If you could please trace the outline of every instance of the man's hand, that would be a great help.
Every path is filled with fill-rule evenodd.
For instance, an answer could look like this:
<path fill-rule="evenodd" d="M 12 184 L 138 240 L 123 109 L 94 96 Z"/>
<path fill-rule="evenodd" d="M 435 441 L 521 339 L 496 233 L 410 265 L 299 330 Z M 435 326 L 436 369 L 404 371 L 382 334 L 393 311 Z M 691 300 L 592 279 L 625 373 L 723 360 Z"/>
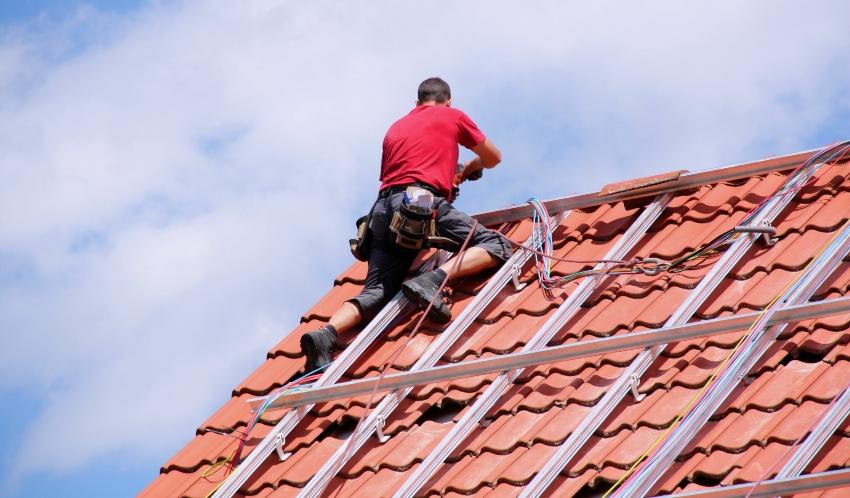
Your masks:
<path fill-rule="evenodd" d="M 483 142 L 471 150 L 478 156 L 463 164 L 459 164 L 457 172 L 455 176 L 455 185 L 458 185 L 464 181 L 476 181 L 482 177 L 484 169 L 494 167 L 501 162 L 501 154 L 499 150 L 490 140 L 485 138 Z"/>
<path fill-rule="evenodd" d="M 471 170 L 468 166 L 471 161 L 466 164 L 460 163 L 459 162 L 456 172 L 453 183 L 455 187 L 459 185 L 465 181 L 475 181 L 480 179 L 483 175 L 483 169 L 479 169 Z"/>
<path fill-rule="evenodd" d="M 464 179 L 466 181 L 476 181 L 482 178 L 483 176 L 483 169 L 481 169 L 470 173 L 470 174 L 466 175 Z"/>

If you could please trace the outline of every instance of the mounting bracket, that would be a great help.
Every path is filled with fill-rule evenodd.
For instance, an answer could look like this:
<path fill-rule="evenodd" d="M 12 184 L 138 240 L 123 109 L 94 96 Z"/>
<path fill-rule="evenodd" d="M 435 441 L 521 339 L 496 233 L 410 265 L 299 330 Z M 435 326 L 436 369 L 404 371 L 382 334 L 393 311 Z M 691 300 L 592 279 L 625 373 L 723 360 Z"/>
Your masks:
<path fill-rule="evenodd" d="M 775 244 L 777 240 L 776 233 L 776 229 L 770 225 L 770 224 L 767 220 L 763 220 L 761 224 L 749 226 L 748 225 L 736 226 L 733 230 L 738 233 L 748 233 L 757 234 L 757 238 L 764 236 L 764 241 L 767 246 L 771 246 Z"/>
<path fill-rule="evenodd" d="M 645 397 L 647 395 L 638 391 L 640 380 L 636 373 L 630 376 L 630 385 L 631 393 L 634 398 L 636 402 L 641 402 Z"/>
<path fill-rule="evenodd" d="M 285 444 L 285 438 L 282 433 L 275 436 L 274 443 L 276 451 L 280 461 L 285 461 L 293 454 L 285 452 L 283 448 Z"/>
<path fill-rule="evenodd" d="M 512 269 L 511 278 L 516 291 L 520 291 L 526 287 L 528 283 L 522 283 L 518 280 L 521 273 L 521 270 L 518 264 L 513 264 Z"/>
<path fill-rule="evenodd" d="M 376 431 L 376 435 L 380 443 L 386 443 L 390 439 L 389 435 L 384 434 L 383 429 L 386 423 L 386 417 L 380 416 L 376 418 L 376 425 L 375 429 Z"/>

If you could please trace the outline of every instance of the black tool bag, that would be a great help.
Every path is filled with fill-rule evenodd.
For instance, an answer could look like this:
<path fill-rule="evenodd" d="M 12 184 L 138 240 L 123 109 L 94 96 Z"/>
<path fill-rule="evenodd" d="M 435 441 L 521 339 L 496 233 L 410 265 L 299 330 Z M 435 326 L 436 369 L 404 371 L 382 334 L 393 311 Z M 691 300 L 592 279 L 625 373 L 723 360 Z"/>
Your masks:
<path fill-rule="evenodd" d="M 356 238 L 349 240 L 350 247 L 352 255 L 357 259 L 361 261 L 368 261 L 371 244 L 372 235 L 369 229 L 369 225 L 371 218 L 371 211 L 369 214 L 361 217 L 356 221 L 357 234 Z"/>

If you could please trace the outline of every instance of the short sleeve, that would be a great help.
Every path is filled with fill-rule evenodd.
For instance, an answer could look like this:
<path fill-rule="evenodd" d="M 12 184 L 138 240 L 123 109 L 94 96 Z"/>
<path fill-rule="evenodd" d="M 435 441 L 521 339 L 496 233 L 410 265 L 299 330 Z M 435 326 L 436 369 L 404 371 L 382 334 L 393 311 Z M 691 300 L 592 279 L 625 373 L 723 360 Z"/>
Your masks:
<path fill-rule="evenodd" d="M 485 136 L 474 122 L 466 114 L 461 111 L 458 111 L 458 129 L 459 127 L 458 143 L 468 149 L 472 149 L 480 144 L 485 140 Z"/>

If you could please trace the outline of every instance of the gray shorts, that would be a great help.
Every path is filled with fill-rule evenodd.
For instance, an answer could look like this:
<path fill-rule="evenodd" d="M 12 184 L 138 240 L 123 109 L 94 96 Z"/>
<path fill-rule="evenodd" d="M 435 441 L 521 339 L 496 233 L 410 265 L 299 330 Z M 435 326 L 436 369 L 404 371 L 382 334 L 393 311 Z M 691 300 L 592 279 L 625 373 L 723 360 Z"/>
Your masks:
<path fill-rule="evenodd" d="M 402 248 L 396 245 L 392 234 L 389 229 L 390 220 L 403 201 L 404 191 L 399 191 L 393 193 L 381 194 L 373 206 L 369 228 L 372 235 L 371 249 L 368 262 L 368 270 L 365 285 L 361 293 L 349 301 L 358 306 L 364 321 L 371 320 L 390 298 L 398 292 L 411 265 L 419 251 Z M 444 197 L 435 197 L 436 221 L 437 235 L 449 238 L 461 244 L 465 241 L 473 225 L 474 221 L 472 217 L 456 209 Z M 469 244 L 470 247 L 480 247 L 502 262 L 506 261 L 512 254 L 511 244 L 501 235 L 478 224 Z"/>

